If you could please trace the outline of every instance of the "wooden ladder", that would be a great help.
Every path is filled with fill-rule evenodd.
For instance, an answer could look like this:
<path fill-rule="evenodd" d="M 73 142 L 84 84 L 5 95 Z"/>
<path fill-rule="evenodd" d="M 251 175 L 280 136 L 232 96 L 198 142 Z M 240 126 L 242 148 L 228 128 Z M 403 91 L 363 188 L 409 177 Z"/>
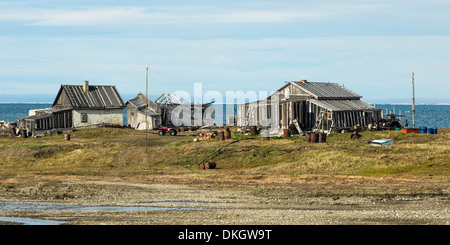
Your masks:
<path fill-rule="evenodd" d="M 319 130 L 321 125 L 322 125 L 322 122 L 324 117 L 324 113 L 322 110 L 319 115 L 316 119 L 316 122 L 313 128 L 313 131 Z"/>

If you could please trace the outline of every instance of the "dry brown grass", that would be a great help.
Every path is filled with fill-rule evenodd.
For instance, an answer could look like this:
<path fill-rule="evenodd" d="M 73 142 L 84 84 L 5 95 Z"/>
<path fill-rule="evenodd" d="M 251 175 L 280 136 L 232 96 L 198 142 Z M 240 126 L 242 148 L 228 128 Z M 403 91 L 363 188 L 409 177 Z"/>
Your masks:
<path fill-rule="evenodd" d="M 213 151 L 228 144 L 231 140 L 221 142 L 216 140 L 193 142 L 195 132 L 181 133 L 177 136 L 158 136 L 155 131 L 148 134 L 148 152 L 145 152 L 145 134 L 131 129 L 101 129 L 82 130 L 72 133 L 70 141 L 65 141 L 62 135 L 32 139 L 10 138 L 0 138 L 0 185 L 27 185 L 51 181 L 62 182 L 68 179 L 114 179 L 119 181 L 187 184 L 205 186 L 254 188 L 257 192 L 286 190 L 312 194 L 322 193 L 335 194 L 405 193 L 410 194 L 419 193 L 442 194 L 448 193 L 449 175 L 450 129 L 440 129 L 438 135 L 417 135 L 391 131 L 364 132 L 359 140 L 350 139 L 350 134 L 335 134 L 328 137 L 326 143 L 307 144 L 302 137 L 292 137 L 288 139 L 272 139 L 264 142 L 259 136 L 224 147 L 213 159 L 217 165 L 216 169 L 200 170 L 196 167 L 198 162 Z M 367 145 L 368 141 L 377 138 L 392 138 L 395 142 L 393 146 L 378 147 Z"/>

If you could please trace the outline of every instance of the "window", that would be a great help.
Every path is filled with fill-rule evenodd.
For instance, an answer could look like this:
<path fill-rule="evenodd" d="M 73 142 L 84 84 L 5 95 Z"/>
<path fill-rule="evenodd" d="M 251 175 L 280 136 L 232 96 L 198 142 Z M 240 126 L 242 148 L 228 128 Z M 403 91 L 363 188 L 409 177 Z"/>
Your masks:
<path fill-rule="evenodd" d="M 87 114 L 85 113 L 81 113 L 81 122 L 87 122 Z"/>

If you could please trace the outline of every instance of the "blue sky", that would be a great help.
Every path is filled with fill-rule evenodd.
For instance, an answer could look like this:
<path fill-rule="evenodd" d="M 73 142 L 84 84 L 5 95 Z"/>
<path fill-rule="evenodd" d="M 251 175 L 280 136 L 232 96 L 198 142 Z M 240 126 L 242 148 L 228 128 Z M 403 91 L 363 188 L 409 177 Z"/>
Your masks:
<path fill-rule="evenodd" d="M 0 102 L 52 102 L 61 84 L 81 84 L 84 79 L 93 84 L 116 85 L 125 101 L 139 92 L 145 92 L 145 68 L 149 65 L 149 94 L 154 98 L 165 92 L 184 90 L 192 93 L 195 83 L 202 83 L 203 91 L 215 90 L 224 94 L 228 91 L 273 91 L 283 86 L 285 81 L 297 81 L 302 79 L 321 82 L 336 82 L 362 95 L 364 101 L 371 103 L 411 103 L 411 72 L 415 73 L 416 103 L 450 103 L 450 84 L 447 80 L 450 76 L 450 0 L 411 1 L 379 0 L 337 1 L 326 0 L 306 1 L 201 1 L 57 1 L 0 1 Z"/>

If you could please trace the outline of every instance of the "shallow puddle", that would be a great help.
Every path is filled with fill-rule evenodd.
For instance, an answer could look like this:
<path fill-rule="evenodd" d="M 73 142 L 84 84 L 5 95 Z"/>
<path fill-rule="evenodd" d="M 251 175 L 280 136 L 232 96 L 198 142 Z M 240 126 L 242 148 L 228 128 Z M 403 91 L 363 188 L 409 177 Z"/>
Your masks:
<path fill-rule="evenodd" d="M 185 210 L 214 210 L 217 208 L 204 208 L 182 207 L 163 207 L 141 206 L 94 206 L 72 205 L 62 205 L 42 204 L 42 202 L 21 203 L 12 201 L 0 201 L 0 210 L 38 210 L 65 210 L 72 211 L 70 210 L 81 211 L 126 211 L 165 210 L 172 210 L 176 209 Z M 163 204 L 177 204 L 184 205 L 197 204 L 195 205 L 202 204 L 214 205 L 218 203 L 200 202 L 180 202 L 162 201 L 157 202 L 148 202 L 146 203 Z"/>
<path fill-rule="evenodd" d="M 134 211 L 157 210 L 214 210 L 210 208 L 197 208 L 175 207 L 160 207 L 138 206 L 91 206 L 69 205 L 52 205 L 30 204 L 18 204 L 14 202 L 0 202 L 2 205 L 0 203 L 0 210 L 15 211 L 29 210 L 36 211 L 43 211 L 41 210 L 49 211 L 53 210 L 58 211 Z M 0 221 L 9 222 L 13 222 L 20 223 L 26 225 L 58 225 L 66 223 L 62 221 L 55 221 L 26 218 L 0 217 Z M 153 203 L 190 204 L 194 204 L 187 202 L 155 202 Z M 208 203 L 200 203 L 203 204 L 210 204 Z"/>
<path fill-rule="evenodd" d="M 22 223 L 20 224 L 27 225 L 60 225 L 66 223 L 65 221 L 57 221 L 49 220 L 37 219 L 25 218 L 7 217 L 0 217 L 0 221 L 7 222 Z"/>
<path fill-rule="evenodd" d="M 202 210 L 199 208 L 182 208 L 160 207 L 155 207 L 137 206 L 133 207 L 123 206 L 81 206 L 59 205 L 39 205 L 17 204 L 8 204 L 6 205 L 0 205 L 0 210 L 38 210 L 36 211 L 43 210 L 54 210 L 65 211 L 63 210 L 72 211 L 127 211 L 150 210 L 176 209 Z"/>

